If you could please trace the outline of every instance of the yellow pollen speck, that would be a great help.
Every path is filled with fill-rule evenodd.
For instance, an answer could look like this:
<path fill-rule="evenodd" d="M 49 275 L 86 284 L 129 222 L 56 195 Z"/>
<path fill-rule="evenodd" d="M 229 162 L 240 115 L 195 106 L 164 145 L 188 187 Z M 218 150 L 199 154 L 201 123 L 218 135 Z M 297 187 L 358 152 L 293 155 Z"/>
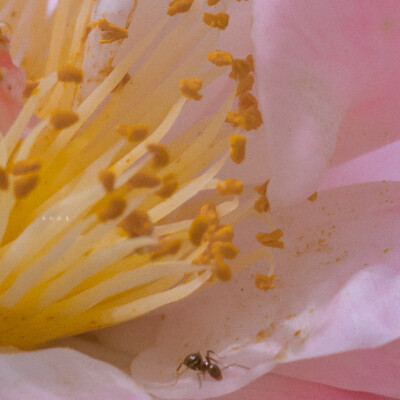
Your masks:
<path fill-rule="evenodd" d="M 180 88 L 181 92 L 185 97 L 196 100 L 200 100 L 203 96 L 198 93 L 201 90 L 202 86 L 202 80 L 199 78 L 186 78 L 180 80 Z"/>
<path fill-rule="evenodd" d="M 231 243 L 229 242 L 221 242 L 217 241 L 212 244 L 211 251 L 214 256 L 216 259 L 219 257 L 226 259 L 232 259 L 236 258 L 237 254 L 239 253 L 239 249 Z"/>
<path fill-rule="evenodd" d="M 228 26 L 229 20 L 229 15 L 225 13 L 212 14 L 210 13 L 204 13 L 203 16 L 203 22 L 211 27 L 216 28 L 223 30 Z"/>
<path fill-rule="evenodd" d="M 51 113 L 50 122 L 54 129 L 60 130 L 68 127 L 72 125 L 78 121 L 79 117 L 75 112 L 66 110 L 53 110 Z"/>
<path fill-rule="evenodd" d="M 210 225 L 214 226 L 218 226 L 219 224 L 219 219 L 218 214 L 215 203 L 207 203 L 202 206 L 200 210 L 200 215 L 206 217 L 209 221 Z"/>
<path fill-rule="evenodd" d="M 168 15 L 173 16 L 179 13 L 183 13 L 188 11 L 191 7 L 194 1 L 195 0 L 174 0 L 169 3 L 169 8 L 167 12 Z"/>
<path fill-rule="evenodd" d="M 139 171 L 131 177 L 128 181 L 128 185 L 133 188 L 150 188 L 155 187 L 161 184 L 161 179 L 155 175 L 143 171 Z"/>
<path fill-rule="evenodd" d="M 117 225 L 122 228 L 131 238 L 139 236 L 148 235 L 152 233 L 153 227 L 152 223 L 147 213 L 139 210 L 134 210 L 123 220 Z"/>
<path fill-rule="evenodd" d="M 35 158 L 33 158 L 24 160 L 18 162 L 12 167 L 11 172 L 14 175 L 22 175 L 33 172 L 40 170 L 41 164 L 39 160 Z"/>
<path fill-rule="evenodd" d="M 256 235 L 256 239 L 264 246 L 266 246 L 276 248 L 284 248 L 284 243 L 279 240 L 283 235 L 283 234 L 282 230 L 278 229 L 270 233 L 261 233 L 261 232 Z"/>
<path fill-rule="evenodd" d="M 4 168 L 0 168 L 0 190 L 7 190 L 8 188 L 8 179 L 7 174 Z"/>
<path fill-rule="evenodd" d="M 268 199 L 266 195 L 260 195 L 260 197 L 256 200 L 254 204 L 254 208 L 258 213 L 262 213 L 267 212 L 270 210 L 270 204 Z"/>
<path fill-rule="evenodd" d="M 114 173 L 108 170 L 103 170 L 99 172 L 98 176 L 99 180 L 103 185 L 105 189 L 107 192 L 111 192 L 114 189 L 115 177 Z"/>
<path fill-rule="evenodd" d="M 240 81 L 246 78 L 249 73 L 254 71 L 253 63 L 252 62 L 252 58 L 250 59 L 247 58 L 246 60 L 241 59 L 237 59 L 233 60 L 232 65 L 232 70 L 229 76 L 233 79 Z"/>
<path fill-rule="evenodd" d="M 257 334 L 256 341 L 259 342 L 260 342 L 265 339 L 265 331 L 263 330 L 259 331 Z"/>
<path fill-rule="evenodd" d="M 128 37 L 128 33 L 127 29 L 117 26 L 111 23 L 104 18 L 103 18 L 92 24 L 92 27 L 97 27 L 101 31 L 101 35 L 102 39 L 98 42 L 102 44 L 108 44 L 120 40 L 124 39 Z"/>
<path fill-rule="evenodd" d="M 268 180 L 262 184 L 258 186 L 254 187 L 254 189 L 258 194 L 262 195 L 266 194 L 266 192 L 268 185 L 269 184 L 270 180 Z"/>
<path fill-rule="evenodd" d="M 230 267 L 224 262 L 222 258 L 218 258 L 217 260 L 216 258 L 216 263 L 217 267 L 216 274 L 219 279 L 223 281 L 227 281 L 231 279 L 232 277 L 232 272 Z"/>
<path fill-rule="evenodd" d="M 224 184 L 223 185 L 220 181 L 217 185 L 217 193 L 220 195 L 228 195 L 235 194 L 237 195 L 242 193 L 243 191 L 243 184 L 242 182 L 238 180 L 233 178 L 225 179 Z"/>
<path fill-rule="evenodd" d="M 220 0 L 207 0 L 207 4 L 210 6 L 213 6 L 219 3 Z"/>
<path fill-rule="evenodd" d="M 197 216 L 193 221 L 188 233 L 190 242 L 195 246 L 199 246 L 200 245 L 205 234 L 209 226 L 209 222 L 207 218 L 203 216 Z"/>
<path fill-rule="evenodd" d="M 235 127 L 239 126 L 243 127 L 246 131 L 258 129 L 263 123 L 262 117 L 260 112 L 256 106 L 252 106 L 244 110 L 241 110 L 228 112 L 226 120 L 230 124 Z"/>
<path fill-rule="evenodd" d="M 246 137 L 242 135 L 232 135 L 230 138 L 231 143 L 230 156 L 232 160 L 233 161 L 238 164 L 239 164 L 243 161 L 245 157 L 246 141 Z"/>
<path fill-rule="evenodd" d="M 260 196 L 256 201 L 254 205 L 254 209 L 258 212 L 260 213 L 267 212 L 270 210 L 270 205 L 267 197 L 266 194 L 267 187 L 269 183 L 269 179 L 263 184 L 254 188 L 255 190 Z"/>
<path fill-rule="evenodd" d="M 217 50 L 216 51 L 208 53 L 207 57 L 209 61 L 218 66 L 224 66 L 231 65 L 233 61 L 232 55 L 229 52 Z"/>
<path fill-rule="evenodd" d="M 149 152 L 153 153 L 153 167 L 156 168 L 160 168 L 165 166 L 169 163 L 170 159 L 166 146 L 165 146 L 161 144 L 153 143 L 147 146 L 147 148 Z"/>
<path fill-rule="evenodd" d="M 255 287 L 261 290 L 262 290 L 266 291 L 274 288 L 275 286 L 274 284 L 275 274 L 273 274 L 269 276 L 262 274 L 256 274 L 255 279 Z"/>
<path fill-rule="evenodd" d="M 25 86 L 25 88 L 22 94 L 24 98 L 27 98 L 31 96 L 33 92 L 38 86 L 40 82 L 38 81 L 27 80 Z"/>
<path fill-rule="evenodd" d="M 300 329 L 298 330 L 294 333 L 294 337 L 295 335 L 297 337 L 299 334 L 300 336 L 301 330 Z"/>
<path fill-rule="evenodd" d="M 126 201 L 123 199 L 112 199 L 106 208 L 100 212 L 98 216 L 100 221 L 107 221 L 119 217 L 123 212 L 126 207 Z"/>
<path fill-rule="evenodd" d="M 17 199 L 20 199 L 25 197 L 30 193 L 31 193 L 37 184 L 39 179 L 37 175 L 29 175 L 14 182 L 14 194 Z"/>
<path fill-rule="evenodd" d="M 163 198 L 168 198 L 174 194 L 178 187 L 178 183 L 175 174 L 171 173 L 169 173 L 162 178 L 162 186 L 159 190 L 155 192 L 155 194 Z"/>
<path fill-rule="evenodd" d="M 249 74 L 239 82 L 236 92 L 236 96 L 239 96 L 244 93 L 252 90 L 254 83 L 254 76 L 251 74 Z"/>
<path fill-rule="evenodd" d="M 148 135 L 149 131 L 149 127 L 144 125 L 137 125 L 133 126 L 123 125 L 119 125 L 117 131 L 120 134 L 125 137 L 127 137 L 128 140 L 132 142 L 138 142 L 144 140 Z"/>
<path fill-rule="evenodd" d="M 61 67 L 58 71 L 58 80 L 62 82 L 70 82 L 81 83 L 83 79 L 83 75 L 82 70 L 75 67 L 71 65 L 66 65 L 68 66 Z"/>
<path fill-rule="evenodd" d="M 317 199 L 318 194 L 319 193 L 315 192 L 310 196 L 309 195 L 308 200 L 313 202 L 314 201 Z"/>
<path fill-rule="evenodd" d="M 232 226 L 224 226 L 216 231 L 211 237 L 211 241 L 230 242 L 233 240 L 234 236 L 234 232 Z"/>
<path fill-rule="evenodd" d="M 256 98 L 250 93 L 249 92 L 245 92 L 239 96 L 239 101 L 238 106 L 239 110 L 244 110 L 248 109 L 252 107 L 258 107 L 258 102 Z"/>
<path fill-rule="evenodd" d="M 174 255 L 178 252 L 180 248 L 182 243 L 179 239 L 174 239 L 176 240 L 167 241 L 162 243 L 160 247 L 154 251 L 151 258 L 154 260 L 170 255 Z"/>

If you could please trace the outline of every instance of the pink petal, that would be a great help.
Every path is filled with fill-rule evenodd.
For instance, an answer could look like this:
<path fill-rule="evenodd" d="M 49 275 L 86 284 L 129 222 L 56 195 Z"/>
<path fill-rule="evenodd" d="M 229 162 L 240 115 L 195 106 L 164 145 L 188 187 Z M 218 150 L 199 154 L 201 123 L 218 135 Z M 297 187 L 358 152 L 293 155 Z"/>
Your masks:
<path fill-rule="evenodd" d="M 398 398 L 400 393 L 400 339 L 377 349 L 361 350 L 334 355 L 329 356 L 279 365 L 273 372 L 314 382 L 330 385 L 348 390 L 363 391 L 382 395 L 391 396 Z"/>
<path fill-rule="evenodd" d="M 388 397 L 379 396 L 367 393 L 342 390 L 320 384 L 313 383 L 297 379 L 289 378 L 273 374 L 268 374 L 250 384 L 249 386 L 227 396 L 220 397 L 216 400 L 259 400 L 263 399 L 274 400 L 320 400 L 324 399 L 329 400 L 389 400 Z"/>
<path fill-rule="evenodd" d="M 150 400 L 149 396 L 144 393 L 129 377 L 119 370 L 107 364 L 90 358 L 75 351 L 66 349 L 51 349 L 33 352 L 10 354 L 0 354 L 0 400 L 87 400 L 91 399 L 104 400 Z"/>
<path fill-rule="evenodd" d="M 152 393 L 163 398 L 204 398 L 226 394 L 238 389 L 272 369 L 276 363 L 316 357 L 351 350 L 376 347 L 397 339 L 400 334 L 400 310 L 395 305 L 400 303 L 400 273 L 397 261 L 399 257 L 400 211 L 397 202 L 400 197 L 400 183 L 377 183 L 335 189 L 321 193 L 315 202 L 308 201 L 275 213 L 274 221 L 284 232 L 285 249 L 275 251 L 277 276 L 275 289 L 265 292 L 254 288 L 254 274 L 268 272 L 266 260 L 258 261 L 249 269 L 236 274 L 233 280 L 206 289 L 183 302 L 171 305 L 137 321 L 97 333 L 99 343 L 133 357 L 132 375 Z M 199 388 L 196 372 L 188 370 L 175 384 L 177 366 L 186 355 L 198 351 L 205 353 L 210 348 L 225 358 L 218 359 L 222 367 L 234 363 L 242 366 L 233 366 L 223 371 L 224 380 L 217 382 L 207 377 Z M 246 223 L 235 242 L 242 248 L 252 249 L 255 232 L 267 229 L 257 219 Z M 134 334 L 135 340 L 129 340 Z"/>
<path fill-rule="evenodd" d="M 400 140 L 391 144 L 387 145 L 369 153 L 367 153 L 330 169 L 328 171 L 319 190 L 322 190 L 334 187 L 359 183 L 364 183 L 374 181 L 390 180 L 395 181 L 400 181 Z"/>
<path fill-rule="evenodd" d="M 400 11 L 397 1 L 389 0 L 341 0 L 333 2 L 321 2 L 317 0 L 255 0 L 254 5 L 254 26 L 255 58 L 260 102 L 269 142 L 267 155 L 271 163 L 272 177 L 269 192 L 272 204 L 284 205 L 306 198 L 315 191 L 329 165 L 339 132 L 341 141 L 336 158 L 342 160 L 351 158 L 358 154 L 357 145 L 363 140 L 362 153 L 398 138 L 398 117 L 387 111 L 399 103 L 400 90 L 397 69 L 400 59 L 399 47 Z M 367 134 L 360 126 L 366 127 L 373 118 L 375 127 L 380 126 L 380 131 L 369 129 Z M 382 139 L 382 133 L 387 130 L 389 139 Z"/>
<path fill-rule="evenodd" d="M 22 69 L 13 64 L 11 57 L 9 53 L 9 49 L 7 44 L 2 43 L 0 46 L 0 66 L 3 76 L 0 80 L 0 130 L 4 135 L 15 119 L 22 107 L 22 95 L 25 85 L 25 74 Z"/>

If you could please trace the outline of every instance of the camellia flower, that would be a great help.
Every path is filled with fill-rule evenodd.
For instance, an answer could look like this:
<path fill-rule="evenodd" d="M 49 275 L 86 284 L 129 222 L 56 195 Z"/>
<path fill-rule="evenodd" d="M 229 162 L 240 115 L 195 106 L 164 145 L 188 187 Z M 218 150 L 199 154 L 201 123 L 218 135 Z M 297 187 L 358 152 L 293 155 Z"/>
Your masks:
<path fill-rule="evenodd" d="M 1 232 L 0 263 L 0 399 L 86 399 L 209 398 L 331 398 L 356 399 L 400 398 L 398 340 L 400 332 L 400 278 L 398 261 L 399 191 L 398 178 L 397 122 L 400 8 L 396 1 L 354 0 L 327 2 L 316 0 L 225 1 L 175 0 L 170 2 L 66 0 L 55 2 L 10 0 L 2 2 L 1 71 L 2 132 L 0 159 Z M 210 349 L 211 361 L 222 369 L 222 380 L 183 367 L 176 370 L 188 354 L 200 352 L 203 358 Z M 234 394 L 229 394 L 273 369 L 273 373 Z M 20 64 L 27 77 L 10 61 L 9 48 L 14 62 Z"/>

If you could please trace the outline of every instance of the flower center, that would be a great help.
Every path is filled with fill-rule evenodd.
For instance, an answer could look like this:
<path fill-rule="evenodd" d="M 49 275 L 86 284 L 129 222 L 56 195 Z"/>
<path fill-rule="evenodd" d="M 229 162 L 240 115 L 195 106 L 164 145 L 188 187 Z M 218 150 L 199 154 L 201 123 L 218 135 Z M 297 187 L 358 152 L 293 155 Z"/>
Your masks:
<path fill-rule="evenodd" d="M 235 225 L 250 212 L 267 213 L 270 207 L 266 196 L 267 183 L 256 188 L 259 198 L 254 198 L 242 183 L 233 177 L 219 182 L 215 177 L 226 162 L 242 163 L 245 158 L 247 137 L 242 132 L 256 129 L 263 123 L 256 98 L 250 93 L 254 82 L 253 58 L 236 59 L 230 53 L 214 48 L 219 32 L 229 28 L 229 15 L 223 11 L 203 13 L 202 0 L 173 0 L 159 23 L 145 35 L 119 60 L 110 52 L 108 67 L 92 92 L 86 97 L 81 90 L 90 79 L 90 74 L 85 68 L 85 55 L 93 40 L 101 46 L 122 46 L 129 37 L 128 27 L 135 22 L 136 0 L 124 26 L 115 25 L 103 17 L 91 22 L 93 1 L 85 1 L 76 9 L 70 0 L 59 2 L 52 18 L 52 32 L 28 45 L 17 38 L 16 45 L 24 54 L 23 65 L 30 79 L 25 90 L 25 105 L 0 144 L 0 345 L 32 347 L 56 338 L 116 324 L 142 315 L 156 308 L 183 298 L 205 285 L 231 279 L 232 271 L 246 266 L 257 258 L 266 257 L 271 265 L 269 287 L 273 287 L 273 259 L 268 248 L 263 248 L 234 261 L 240 251 L 233 243 Z M 218 108 L 205 116 L 202 110 L 212 87 L 222 74 L 229 74 L 233 85 Z M 39 24 L 46 25 L 46 2 L 39 2 L 32 16 L 35 25 L 27 24 L 25 35 L 32 40 Z M 258 240 L 266 247 L 283 247 L 282 236 L 271 224 L 272 234 L 260 233 Z M 197 113 L 198 117 L 189 128 L 179 129 L 179 121 Z M 46 46 L 50 48 L 47 60 L 39 58 Z M 24 12 L 16 1 L 14 10 L 18 16 Z M 208 0 L 209 7 L 220 2 Z M 248 200 L 239 202 L 238 195 Z"/>

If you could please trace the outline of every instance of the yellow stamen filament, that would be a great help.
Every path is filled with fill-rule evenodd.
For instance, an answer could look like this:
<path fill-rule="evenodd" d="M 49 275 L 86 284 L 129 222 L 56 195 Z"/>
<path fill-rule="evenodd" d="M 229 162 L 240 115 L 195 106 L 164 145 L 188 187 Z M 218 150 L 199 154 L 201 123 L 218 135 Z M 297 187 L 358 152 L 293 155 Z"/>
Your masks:
<path fill-rule="evenodd" d="M 189 239 L 191 243 L 195 246 L 199 246 L 200 245 L 205 234 L 209 226 L 209 221 L 206 217 L 202 216 L 199 216 L 194 219 L 192 224 L 189 230 Z"/>
<path fill-rule="evenodd" d="M 231 145 L 230 156 L 232 160 L 233 161 L 238 164 L 239 164 L 244 161 L 245 155 L 246 137 L 242 135 L 233 135 L 230 137 Z"/>
<path fill-rule="evenodd" d="M 208 25 L 214 28 L 217 28 L 223 30 L 228 26 L 229 20 L 229 15 L 225 13 L 212 14 L 210 13 L 204 13 L 203 16 L 203 22 Z"/>
<path fill-rule="evenodd" d="M 36 159 L 29 159 L 21 161 L 20 161 L 14 164 L 14 165 L 11 170 L 12 175 L 23 175 L 28 173 L 35 172 L 39 170 L 41 166 L 40 160 Z"/>
<path fill-rule="evenodd" d="M 270 233 L 263 233 L 261 232 L 256 235 L 256 239 L 264 246 L 272 247 L 277 248 L 284 248 L 284 244 L 280 239 L 283 235 L 283 234 L 282 230 L 278 229 Z"/>
<path fill-rule="evenodd" d="M 98 176 L 100 181 L 103 185 L 105 189 L 107 192 L 111 192 L 114 188 L 115 181 L 115 177 L 114 173 L 108 170 L 103 170 L 99 172 Z"/>
<path fill-rule="evenodd" d="M 224 183 L 218 183 L 217 186 L 217 193 L 220 195 L 228 195 L 235 194 L 237 195 L 242 193 L 243 191 L 243 184 L 242 182 L 238 180 L 233 178 L 228 178 L 230 179 L 225 179 Z"/>
<path fill-rule="evenodd" d="M 207 57 L 209 61 L 218 66 L 224 66 L 231 65 L 233 61 L 232 55 L 229 52 L 217 50 L 208 54 Z"/>
<path fill-rule="evenodd" d="M 258 289 L 266 291 L 274 288 L 275 287 L 274 280 L 276 275 L 274 274 L 273 274 L 269 276 L 262 274 L 256 274 L 255 279 L 255 287 Z"/>
<path fill-rule="evenodd" d="M 194 1 L 195 0 L 174 0 L 169 3 L 169 8 L 167 12 L 168 15 L 173 16 L 179 13 L 183 13 L 189 11 Z"/>
<path fill-rule="evenodd" d="M 232 244 L 234 228 L 248 213 L 248 203 L 240 205 L 237 195 L 243 191 L 242 183 L 233 179 L 218 184 L 218 174 L 230 157 L 239 164 L 244 158 L 245 146 L 242 125 L 257 125 L 248 120 L 258 111 L 257 99 L 249 93 L 254 80 L 251 56 L 238 61 L 230 53 L 214 49 L 221 29 L 225 29 L 229 19 L 227 13 L 204 15 L 205 23 L 218 29 L 211 29 L 202 22 L 204 1 L 173 0 L 159 23 L 147 27 L 149 33 L 131 39 L 139 42 L 123 56 L 124 49 L 116 56 L 115 50 L 128 35 L 127 29 L 136 16 L 136 0 L 123 25 L 114 25 L 105 18 L 92 22 L 94 4 L 92 0 L 58 2 L 54 15 L 50 19 L 46 13 L 46 1 L 37 0 L 29 12 L 23 9 L 23 2 L 13 2 L 17 13 L 12 22 L 17 34 L 13 38 L 15 54 L 22 54 L 22 63 L 31 82 L 27 85 L 25 104 L 13 125 L 0 142 L 0 255 L 0 346 L 31 347 L 59 337 L 76 334 L 126 321 L 189 295 L 211 279 L 229 280 L 234 272 L 262 257 L 267 259 L 273 272 L 272 250 L 264 247 L 255 252 L 237 257 L 239 249 Z M 210 115 L 202 116 L 202 107 L 188 99 L 200 100 L 202 88 L 211 94 L 218 77 L 231 72 L 218 66 L 231 65 L 235 85 Z M 100 80 L 93 79 L 88 64 L 96 70 L 98 61 L 86 58 L 98 37 L 106 59 Z M 231 119 L 238 127 L 229 144 L 230 127 L 225 122 L 237 95 L 239 113 L 249 113 Z M 176 122 L 186 118 L 185 113 L 194 114 L 196 122 L 188 128 Z M 214 188 L 219 185 L 219 192 L 233 195 L 229 202 L 216 196 Z M 187 14 L 173 20 L 167 16 L 188 12 Z M 93 85 L 94 90 L 84 92 L 87 84 Z M 25 41 L 24 37 L 35 37 L 35 41 Z M 33 240 L 39 231 L 41 241 Z M 218 1 L 208 0 L 210 6 Z"/>
<path fill-rule="evenodd" d="M 202 86 L 202 80 L 198 78 L 186 78 L 180 80 L 180 89 L 183 95 L 188 98 L 196 100 L 200 100 L 202 97 L 202 95 L 198 93 L 201 90 Z"/>
<path fill-rule="evenodd" d="M 51 124 L 54 128 L 55 129 L 59 130 L 64 129 L 76 123 L 79 119 L 79 117 L 75 112 L 67 110 L 55 110 L 51 112 L 50 122 Z"/>
<path fill-rule="evenodd" d="M 81 83 L 83 79 L 83 74 L 82 70 L 71 65 L 67 65 L 62 67 L 58 69 L 58 80 L 61 82 L 68 82 Z"/>
<path fill-rule="evenodd" d="M 29 195 L 38 183 L 38 176 L 36 175 L 32 175 L 19 179 L 14 182 L 14 194 L 17 199 L 21 199 Z"/>
<path fill-rule="evenodd" d="M 147 146 L 148 151 L 152 153 L 153 153 L 153 160 L 152 164 L 154 168 L 158 168 L 165 167 L 169 162 L 170 161 L 170 157 L 167 149 L 164 145 L 156 143 L 152 143 Z"/>

